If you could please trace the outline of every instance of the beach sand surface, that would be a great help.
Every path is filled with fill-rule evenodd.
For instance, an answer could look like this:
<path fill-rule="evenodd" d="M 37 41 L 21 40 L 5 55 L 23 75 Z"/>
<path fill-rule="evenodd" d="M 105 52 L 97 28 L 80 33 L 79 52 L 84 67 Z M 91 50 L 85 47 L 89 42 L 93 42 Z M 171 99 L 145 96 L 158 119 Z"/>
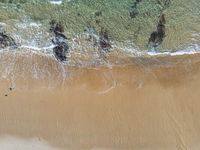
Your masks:
<path fill-rule="evenodd" d="M 59 66 L 55 60 L 50 60 L 44 57 L 31 57 L 31 62 L 29 57 L 15 59 L 14 69 L 13 72 L 8 73 L 8 77 L 3 77 L 3 73 L 1 73 L 0 90 L 0 147 L 4 150 L 68 150 L 188 150 L 200 150 L 200 144 L 200 58 L 197 53 L 196 55 L 192 55 L 140 58 L 128 58 L 133 62 L 128 65 L 108 67 L 86 68 L 71 67 L 65 72 L 69 72 L 69 76 L 61 80 L 62 76 L 59 73 Z M 30 74 L 33 64 L 41 65 L 36 68 L 53 75 L 49 78 L 33 78 Z M 5 59 L 0 60 L 11 64 L 12 59 Z M 46 68 L 42 67 L 44 63 L 48 64 Z M 5 71 L 1 65 L 1 72 Z M 68 68 L 64 66 L 64 71 Z M 29 63 L 23 64 L 27 61 Z"/>

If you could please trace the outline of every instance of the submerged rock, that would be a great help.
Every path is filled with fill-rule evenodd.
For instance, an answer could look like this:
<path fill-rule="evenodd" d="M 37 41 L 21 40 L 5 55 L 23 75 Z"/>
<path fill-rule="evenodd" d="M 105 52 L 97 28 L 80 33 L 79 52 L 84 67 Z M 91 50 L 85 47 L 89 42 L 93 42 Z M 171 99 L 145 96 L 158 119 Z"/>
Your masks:
<path fill-rule="evenodd" d="M 129 11 L 131 19 L 132 18 L 134 18 L 139 14 L 138 5 L 141 1 L 142 0 L 136 0 L 131 7 L 130 11 Z"/>
<path fill-rule="evenodd" d="M 131 18 L 135 18 L 139 13 L 138 9 L 136 7 L 132 6 L 130 12 L 130 16 Z"/>
<path fill-rule="evenodd" d="M 156 47 L 160 45 L 160 43 L 161 45 L 166 35 L 165 34 L 165 25 L 166 23 L 164 14 L 163 13 L 160 17 L 159 23 L 158 23 L 157 27 L 157 31 L 153 31 L 150 36 L 148 44 L 152 47 Z"/>
<path fill-rule="evenodd" d="M 102 16 L 102 11 L 98 11 L 96 12 L 95 13 L 96 18 L 97 17 Z"/>

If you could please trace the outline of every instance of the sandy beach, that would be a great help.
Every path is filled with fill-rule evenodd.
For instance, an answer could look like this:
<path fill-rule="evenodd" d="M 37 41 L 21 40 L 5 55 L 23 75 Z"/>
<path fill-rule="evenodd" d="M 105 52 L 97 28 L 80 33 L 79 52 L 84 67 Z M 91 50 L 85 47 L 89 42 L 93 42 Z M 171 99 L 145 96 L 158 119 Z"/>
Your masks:
<path fill-rule="evenodd" d="M 200 47 L 200 0 L 93 0 L 0 0 L 0 150 L 200 150 Z"/>
<path fill-rule="evenodd" d="M 199 150 L 200 120 L 199 90 L 200 82 L 200 58 L 197 53 L 196 55 L 192 55 L 140 58 L 129 58 L 133 64 L 125 66 L 90 68 L 81 68 L 71 67 L 67 69 L 71 74 L 64 79 L 59 73 L 59 64 L 55 61 L 41 56 L 23 57 L 15 58 L 15 64 L 13 72 L 6 71 L 8 76 L 5 78 L 5 71 L 1 65 L 0 98 L 0 145 L 3 150 L 14 150 L 13 146 L 17 149 L 50 150 L 184 150 L 188 149 L 195 150 Z M 35 64 L 42 64 L 36 68 L 50 73 L 52 76 L 36 78 L 30 75 L 30 71 Z M 46 62 L 49 66 L 44 69 L 42 62 Z M 9 65 L 13 59 L 6 59 Z M 30 63 L 23 64 L 29 60 Z M 68 67 L 64 67 L 65 72 Z"/>

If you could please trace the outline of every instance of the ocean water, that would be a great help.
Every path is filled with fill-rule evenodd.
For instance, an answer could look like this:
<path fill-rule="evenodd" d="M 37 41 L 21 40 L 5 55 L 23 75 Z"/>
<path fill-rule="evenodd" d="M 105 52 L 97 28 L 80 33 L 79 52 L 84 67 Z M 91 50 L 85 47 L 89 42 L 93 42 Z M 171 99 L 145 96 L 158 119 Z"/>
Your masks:
<path fill-rule="evenodd" d="M 70 38 L 69 42 L 73 42 L 69 45 L 74 49 L 74 40 L 81 42 L 78 46 L 83 45 L 78 49 L 87 49 L 88 52 L 91 48 L 87 48 L 84 44 L 91 45 L 94 43 L 84 43 L 88 35 L 98 35 L 102 27 L 108 30 L 109 37 L 113 44 L 113 51 L 122 50 L 134 53 L 135 51 L 142 52 L 152 51 L 150 47 L 148 47 L 148 40 L 152 32 L 155 31 L 161 14 L 165 14 L 166 24 L 166 36 L 162 44 L 156 48 L 155 52 L 163 52 L 188 51 L 189 48 L 192 51 L 198 51 L 200 29 L 199 24 L 199 0 L 194 0 L 190 1 L 184 0 L 145 0 L 139 1 L 136 8 L 137 14 L 135 17 L 131 18 L 130 13 L 131 9 L 135 4 L 137 0 L 126 0 L 122 1 L 116 0 L 109 1 L 105 0 L 98 1 L 98 0 L 89 1 L 85 0 L 46 0 L 42 1 L 38 0 L 20 0 L 10 1 L 2 0 L 0 3 L 0 21 L 5 27 L 7 32 L 16 38 L 21 45 L 28 44 L 33 47 L 34 46 L 38 47 L 46 45 L 49 45 L 49 39 L 48 35 L 49 23 L 52 19 L 63 22 L 65 29 L 66 35 Z"/>

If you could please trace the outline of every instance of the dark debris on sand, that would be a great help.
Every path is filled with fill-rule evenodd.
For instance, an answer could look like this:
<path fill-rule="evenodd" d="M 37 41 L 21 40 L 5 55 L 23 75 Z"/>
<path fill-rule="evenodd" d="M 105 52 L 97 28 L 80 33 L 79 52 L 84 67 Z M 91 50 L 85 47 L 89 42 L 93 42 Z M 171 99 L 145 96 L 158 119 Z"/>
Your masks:
<path fill-rule="evenodd" d="M 15 88 L 10 87 L 9 90 L 11 91 Z"/>

